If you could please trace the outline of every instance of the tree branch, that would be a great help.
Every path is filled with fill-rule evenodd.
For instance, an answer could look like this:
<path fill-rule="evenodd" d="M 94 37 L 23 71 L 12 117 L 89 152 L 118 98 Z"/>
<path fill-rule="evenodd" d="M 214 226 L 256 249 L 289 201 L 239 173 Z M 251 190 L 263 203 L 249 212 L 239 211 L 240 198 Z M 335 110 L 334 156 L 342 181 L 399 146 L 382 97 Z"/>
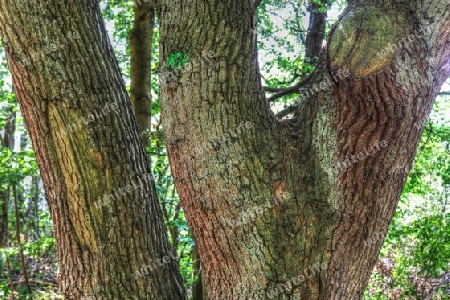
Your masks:
<path fill-rule="evenodd" d="M 254 7 L 255 9 L 261 4 L 262 0 L 255 0 L 254 3 Z"/>
<path fill-rule="evenodd" d="M 325 36 L 325 30 L 327 17 L 327 13 L 326 11 L 322 13 L 318 11 L 320 4 L 313 3 L 306 9 L 309 11 L 310 15 L 309 25 L 307 33 L 305 46 L 306 48 L 305 53 L 305 57 L 312 59 L 316 56 L 318 56 L 322 48 L 323 40 Z"/>
<path fill-rule="evenodd" d="M 282 91 L 288 88 L 280 88 L 268 86 L 265 86 L 263 87 L 264 91 L 269 92 L 273 92 L 273 93 Z"/>
<path fill-rule="evenodd" d="M 310 74 L 302 79 L 302 80 L 292 87 L 286 88 L 265 87 L 264 86 L 264 90 L 271 92 L 275 92 L 275 94 L 268 98 L 268 101 L 271 102 L 286 95 L 297 93 L 299 93 L 299 88 L 308 83 L 312 76 L 312 74 Z"/>
<path fill-rule="evenodd" d="M 284 117 L 293 112 L 294 112 L 298 105 L 297 101 L 296 103 L 290 106 L 289 106 L 281 111 L 275 115 L 277 119 L 280 119 Z"/>
<path fill-rule="evenodd" d="M 305 58 L 307 57 L 311 59 L 319 55 L 322 48 L 323 41 L 325 34 L 325 29 L 326 25 L 327 15 L 326 11 L 323 13 L 318 12 L 320 5 L 313 3 L 307 8 L 310 13 L 310 20 L 305 41 Z M 295 93 L 299 93 L 298 89 L 303 85 L 307 83 L 312 76 L 308 76 L 303 79 L 298 83 L 292 87 L 286 88 L 264 87 L 264 91 L 273 92 L 276 93 L 267 99 L 271 102 L 286 95 Z M 295 109 L 291 107 L 289 107 L 277 114 L 277 118 L 280 115 L 284 116 L 288 114 Z"/>
<path fill-rule="evenodd" d="M 446 95 L 450 95 L 450 91 L 445 91 L 438 93 L 439 96 Z"/>

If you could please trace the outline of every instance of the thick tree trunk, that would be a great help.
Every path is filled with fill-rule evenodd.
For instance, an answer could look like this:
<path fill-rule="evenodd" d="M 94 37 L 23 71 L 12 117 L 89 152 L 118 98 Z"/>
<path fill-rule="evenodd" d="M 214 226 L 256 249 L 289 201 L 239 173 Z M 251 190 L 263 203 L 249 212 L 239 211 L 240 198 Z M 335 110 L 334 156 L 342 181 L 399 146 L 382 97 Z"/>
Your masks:
<path fill-rule="evenodd" d="M 381 242 L 367 248 L 364 241 L 374 235 L 386 232 L 415 153 L 420 134 L 437 92 L 450 71 L 450 7 L 447 0 L 422 1 L 419 7 L 409 1 L 351 1 L 339 25 L 333 32 L 314 77 L 309 81 L 294 118 L 278 122 L 270 111 L 261 88 L 256 53 L 255 4 L 251 1 L 204 1 L 200 4 L 192 1 L 161 0 L 158 9 L 162 17 L 161 30 L 160 64 L 162 73 L 161 90 L 163 125 L 171 165 L 182 204 L 196 241 L 202 262 L 209 299 L 360 299 L 377 257 Z M 416 37 L 411 43 L 380 55 L 388 47 L 410 35 Z M 181 72 L 175 72 L 175 57 L 189 57 Z M 178 24 L 163 22 L 166 15 L 180 15 Z M 205 59 L 203 53 L 215 52 L 213 59 Z M 401 161 L 404 169 L 396 168 Z"/>
<path fill-rule="evenodd" d="M 52 0 L 40 3 L 21 0 L 0 0 L 0 33 L 4 43 L 17 97 L 36 152 L 54 224 L 60 268 L 59 273 L 60 288 L 67 299 L 81 299 L 85 297 L 100 299 L 186 299 L 176 260 L 172 259 L 166 229 L 162 221 L 162 214 L 156 196 L 147 156 L 142 145 L 135 119 L 103 23 L 97 1 L 91 0 L 75 0 L 68 5 L 60 1 Z"/>

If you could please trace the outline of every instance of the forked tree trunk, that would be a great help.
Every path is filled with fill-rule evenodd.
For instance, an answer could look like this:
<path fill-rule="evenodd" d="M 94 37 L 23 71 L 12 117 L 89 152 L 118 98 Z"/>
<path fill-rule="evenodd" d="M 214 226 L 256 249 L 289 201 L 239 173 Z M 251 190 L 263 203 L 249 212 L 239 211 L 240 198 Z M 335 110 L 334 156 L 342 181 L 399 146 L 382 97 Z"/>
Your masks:
<path fill-rule="evenodd" d="M 54 224 L 59 262 L 59 279 L 61 291 L 67 299 L 81 299 L 88 296 L 97 299 L 186 299 L 176 259 L 172 258 L 160 207 L 157 200 L 148 161 L 111 46 L 108 40 L 97 1 L 91 0 L 72 0 L 69 5 L 63 1 L 52 0 L 41 2 L 18 0 L 0 0 L 0 33 L 4 43 L 17 97 L 34 146 Z"/>
<path fill-rule="evenodd" d="M 306 88 L 294 117 L 285 121 L 277 121 L 270 110 L 261 87 L 256 50 L 255 6 L 259 1 L 191 1 L 163 0 L 157 5 L 161 19 L 160 65 L 162 69 L 161 94 L 163 123 L 170 161 L 177 188 L 200 254 L 209 299 L 360 299 L 379 252 L 381 240 L 368 247 L 365 240 L 386 232 L 414 157 L 421 132 L 436 95 L 450 71 L 450 5 L 447 0 L 407 1 L 351 1 L 338 26 L 333 30 L 315 75 Z M 179 23 L 164 22 L 164 15 L 179 15 Z M 203 53 L 214 52 L 214 59 L 205 59 Z M 406 44 L 401 38 L 411 36 L 412 41 Z M 181 66 L 182 72 L 174 72 Z"/>

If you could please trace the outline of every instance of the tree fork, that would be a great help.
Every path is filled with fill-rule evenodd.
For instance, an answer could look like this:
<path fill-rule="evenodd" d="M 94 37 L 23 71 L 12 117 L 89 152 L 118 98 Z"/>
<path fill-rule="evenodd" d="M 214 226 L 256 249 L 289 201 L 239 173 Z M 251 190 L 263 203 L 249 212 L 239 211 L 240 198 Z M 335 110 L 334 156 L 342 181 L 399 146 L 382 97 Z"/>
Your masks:
<path fill-rule="evenodd" d="M 199 5 L 187 1 L 163 0 L 158 3 L 158 11 L 163 21 L 166 14 L 180 16 L 178 24 L 161 23 L 160 67 L 163 75 L 172 72 L 168 60 L 178 55 L 196 57 L 205 51 L 215 51 L 214 60 L 199 65 L 188 59 L 190 70 L 162 85 L 160 90 L 164 132 L 171 166 L 184 211 L 195 238 L 204 271 L 208 297 L 212 299 L 262 299 L 266 297 L 278 299 L 360 299 L 377 257 L 381 244 L 380 240 L 369 246 L 365 242 L 374 235 L 386 232 L 415 153 L 423 127 L 414 125 L 423 123 L 442 84 L 450 72 L 450 26 L 449 5 L 446 0 L 430 0 L 414 4 L 404 0 L 391 3 L 375 1 L 352 1 L 332 33 L 315 74 L 305 87 L 308 91 L 291 120 L 277 121 L 269 109 L 262 90 L 257 62 L 254 4 L 249 1 L 230 1 L 226 3 L 208 0 Z M 424 33 L 405 48 L 400 47 L 381 58 L 377 54 L 399 39 L 418 31 Z M 242 122 L 248 122 L 253 126 L 236 134 L 236 127 Z M 267 200 L 285 199 L 274 205 L 263 205 Z M 200 154 L 192 150 L 210 145 L 214 145 Z M 394 169 L 402 160 L 406 169 Z M 433 7 L 433 16 L 427 12 Z"/>

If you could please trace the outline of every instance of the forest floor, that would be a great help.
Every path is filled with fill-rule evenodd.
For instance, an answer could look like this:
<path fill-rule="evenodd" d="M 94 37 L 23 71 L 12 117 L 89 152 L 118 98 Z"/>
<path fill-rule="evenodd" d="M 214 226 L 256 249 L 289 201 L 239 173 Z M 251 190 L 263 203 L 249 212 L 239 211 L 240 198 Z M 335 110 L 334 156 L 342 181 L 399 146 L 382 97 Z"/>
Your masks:
<path fill-rule="evenodd" d="M 10 248 L 0 249 L 7 255 L 0 255 L 0 299 L 10 300 L 14 299 L 23 300 L 50 300 L 63 299 L 63 296 L 59 293 L 57 281 L 57 275 L 58 267 L 56 255 L 51 247 L 46 249 L 47 251 L 36 256 L 25 256 L 25 265 L 27 270 L 29 287 L 28 287 L 24 276 L 20 266 L 20 260 L 15 248 Z"/>
<path fill-rule="evenodd" d="M 0 249 L 0 300 L 57 300 L 65 298 L 59 292 L 57 281 L 58 267 L 57 258 L 54 249 L 54 244 L 50 242 L 39 248 L 41 250 L 33 253 L 34 255 L 25 256 L 25 263 L 28 275 L 28 279 L 30 290 L 28 289 L 24 275 L 20 267 L 20 261 L 17 249 L 13 247 L 9 248 Z M 436 294 L 438 288 L 447 288 L 450 293 L 450 281 L 448 277 L 450 274 L 445 274 L 438 279 L 429 278 L 420 276 L 415 272 L 411 275 L 415 291 L 415 295 L 406 295 L 396 288 L 392 288 L 392 284 L 394 279 L 393 272 L 393 267 L 396 262 L 392 259 L 384 259 L 376 264 L 374 275 L 369 282 L 368 289 L 368 295 L 363 299 L 414 300 L 420 299 L 425 300 L 439 300 L 450 299 Z M 30 250 L 30 247 L 25 247 L 26 250 Z"/>

